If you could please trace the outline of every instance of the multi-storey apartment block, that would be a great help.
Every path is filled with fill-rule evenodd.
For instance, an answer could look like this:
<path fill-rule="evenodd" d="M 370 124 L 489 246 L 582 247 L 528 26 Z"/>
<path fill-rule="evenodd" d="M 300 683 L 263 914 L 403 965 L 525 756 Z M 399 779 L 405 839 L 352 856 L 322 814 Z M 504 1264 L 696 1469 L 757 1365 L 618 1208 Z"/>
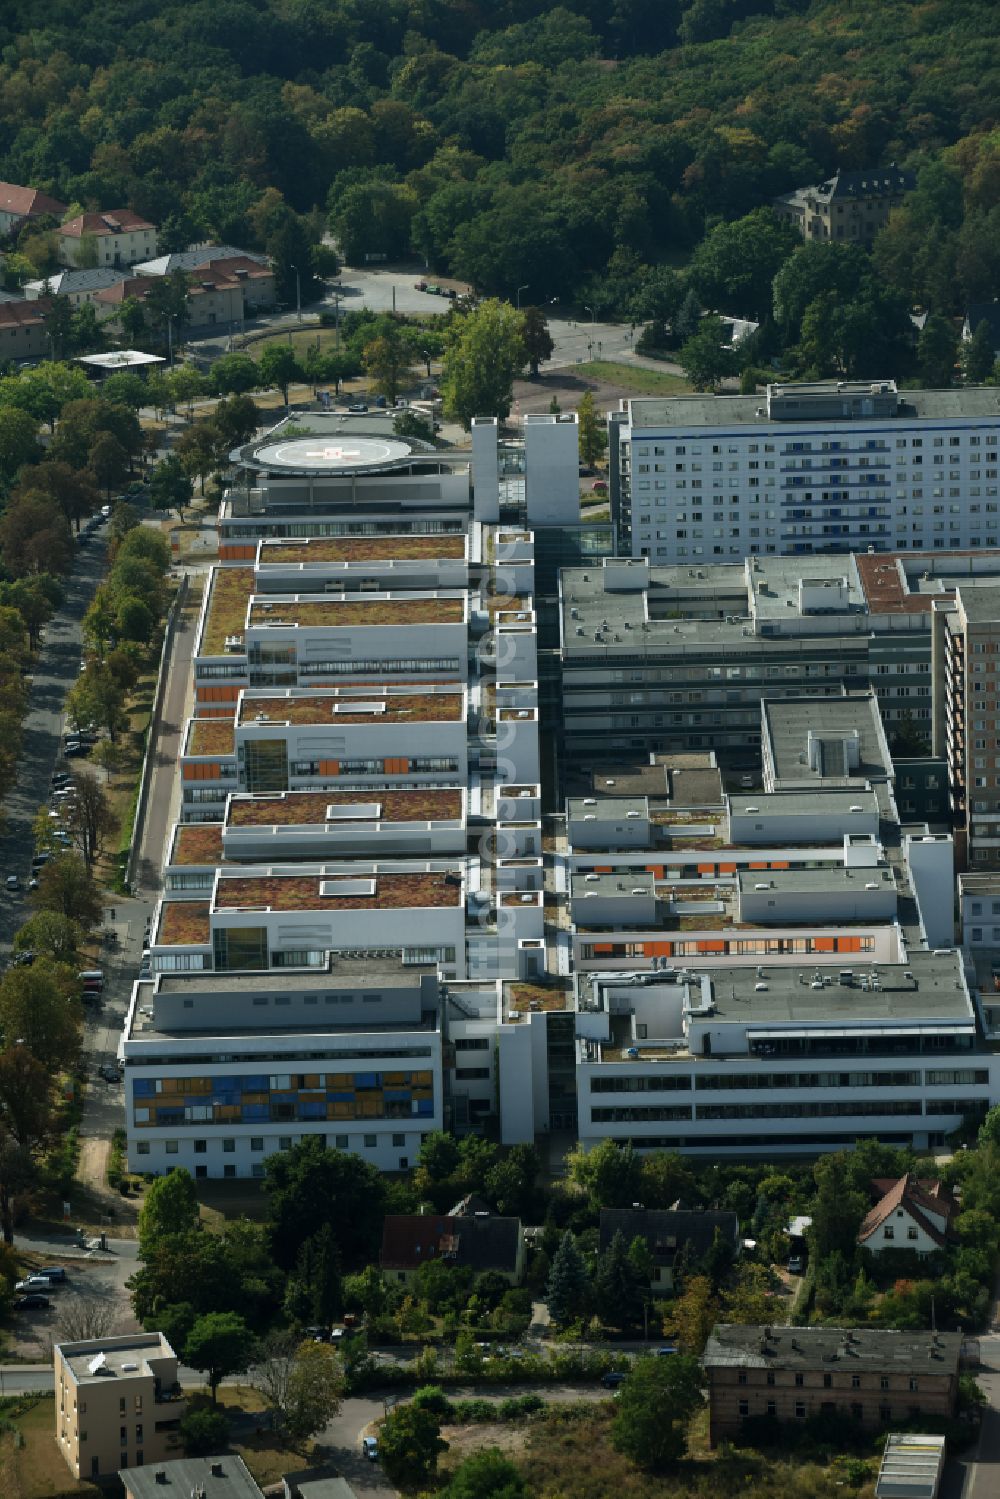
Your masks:
<path fill-rule="evenodd" d="M 974 868 L 1000 868 L 1000 615 L 1000 587 L 986 579 L 979 583 L 974 579 L 959 588 L 953 601 L 939 601 L 934 614 L 934 751 L 946 757 L 950 803 L 957 830 L 960 861 Z"/>
<path fill-rule="evenodd" d="M 825 1414 L 854 1418 L 865 1429 L 929 1415 L 941 1420 L 953 1415 L 957 1404 L 961 1335 L 957 1333 L 905 1332 L 888 1329 L 788 1328 L 719 1324 L 713 1329 L 702 1360 L 709 1384 L 710 1440 L 714 1446 L 721 1438 L 737 1436 L 746 1418 L 771 1416 L 788 1424 Z"/>
<path fill-rule="evenodd" d="M 180 1447 L 179 1424 L 186 1408 L 177 1378 L 178 1358 L 162 1334 L 153 1332 L 57 1344 L 53 1348 L 56 1428 L 56 1442 L 75 1479 L 106 1479 L 125 1466 L 161 1463 Z"/>
<path fill-rule="evenodd" d="M 610 492 L 618 552 L 660 563 L 702 563 L 750 556 L 896 549 L 928 552 L 1000 545 L 1000 484 L 997 459 L 1000 407 L 992 389 L 898 392 L 894 381 L 769 385 L 764 395 L 702 396 L 630 400 L 609 418 Z"/>

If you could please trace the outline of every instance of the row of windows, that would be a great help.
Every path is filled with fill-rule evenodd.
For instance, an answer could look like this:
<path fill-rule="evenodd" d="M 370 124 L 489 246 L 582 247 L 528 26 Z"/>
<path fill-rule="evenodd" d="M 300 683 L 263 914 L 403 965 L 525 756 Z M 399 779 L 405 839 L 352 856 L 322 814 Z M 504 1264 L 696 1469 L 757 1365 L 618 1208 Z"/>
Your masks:
<path fill-rule="evenodd" d="M 744 451 L 751 454 L 778 452 L 783 455 L 811 453 L 865 452 L 884 452 L 889 450 L 889 441 L 879 438 L 858 436 L 845 439 L 818 439 L 815 446 L 811 440 L 794 440 L 777 447 L 774 442 L 751 442 L 747 444 L 729 443 L 725 447 L 720 443 L 712 444 L 704 450 L 716 456 L 722 454 L 739 455 Z M 927 445 L 936 449 L 946 446 L 950 448 L 960 447 L 963 438 L 970 447 L 998 446 L 998 435 L 988 434 L 984 439 L 977 433 L 963 433 L 948 436 L 947 445 L 943 435 L 930 438 Z M 668 456 L 668 445 L 663 443 L 651 445 L 635 444 L 635 453 L 640 458 Z M 924 437 L 896 437 L 895 450 L 913 449 L 918 451 L 925 446 Z M 702 456 L 702 446 L 673 443 L 672 448 L 674 456 Z"/>
<path fill-rule="evenodd" d="M 849 1380 L 850 1389 L 861 1389 L 863 1385 L 862 1376 L 858 1372 L 845 1375 L 823 1372 L 821 1376 L 822 1389 L 846 1388 Z M 899 1376 L 895 1386 L 891 1375 L 879 1375 L 879 1389 L 883 1392 L 890 1392 L 894 1387 L 902 1390 L 904 1377 L 910 1394 L 919 1391 L 919 1376 Z M 821 1385 L 811 1370 L 809 1374 L 796 1371 L 793 1376 L 794 1388 L 812 1388 Z M 788 1386 L 787 1370 L 769 1371 L 765 1375 L 765 1382 L 768 1387 Z M 748 1372 L 738 1372 L 737 1385 L 746 1387 L 749 1382 Z"/>
<path fill-rule="evenodd" d="M 384 674 L 395 674 L 458 673 L 461 665 L 459 658 L 391 658 L 379 660 L 323 661 L 311 661 L 302 663 L 299 669 L 302 677 L 313 676 L 370 674 L 374 677 Z"/>
<path fill-rule="evenodd" d="M 840 1117 L 919 1116 L 925 1111 L 921 1100 L 883 1100 L 873 1101 L 850 1099 L 825 1102 L 797 1102 L 762 1104 L 696 1105 L 693 1116 L 696 1120 L 711 1121 L 743 1119 L 780 1119 Z M 594 1123 L 616 1123 L 691 1120 L 691 1106 L 650 1106 L 593 1107 L 591 1117 Z M 988 1099 L 937 1100 L 926 1105 L 928 1114 L 954 1115 L 977 1114 L 988 1109 Z"/>
<path fill-rule="evenodd" d="M 268 1153 L 293 1149 L 293 1137 L 268 1137 L 250 1136 L 249 1141 L 250 1153 Z M 328 1147 L 346 1151 L 350 1148 L 357 1148 L 360 1138 L 365 1148 L 378 1148 L 379 1136 L 375 1134 L 351 1137 L 347 1134 L 337 1134 L 325 1137 Z M 153 1145 L 161 1145 L 166 1155 L 179 1155 L 181 1143 L 174 1138 L 160 1142 L 145 1140 L 136 1143 L 136 1154 L 149 1156 Z M 236 1153 L 236 1138 L 223 1138 L 218 1141 L 223 1153 Z M 406 1147 L 408 1136 L 403 1133 L 393 1133 L 390 1140 L 394 1148 Z M 209 1141 L 196 1139 L 190 1142 L 195 1154 L 206 1154 Z"/>

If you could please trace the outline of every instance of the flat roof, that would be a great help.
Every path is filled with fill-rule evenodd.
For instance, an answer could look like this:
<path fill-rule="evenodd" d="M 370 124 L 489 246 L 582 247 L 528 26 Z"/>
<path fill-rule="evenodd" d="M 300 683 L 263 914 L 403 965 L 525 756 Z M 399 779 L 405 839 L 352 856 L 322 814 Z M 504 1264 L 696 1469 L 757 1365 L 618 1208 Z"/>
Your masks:
<path fill-rule="evenodd" d="M 254 580 L 254 568 L 245 566 L 218 565 L 211 569 L 209 583 L 209 593 L 201 639 L 196 643 L 196 652 L 206 655 L 223 655 L 227 637 L 244 634 L 247 606 L 253 592 Z"/>
<path fill-rule="evenodd" d="M 830 606 L 829 612 L 840 613 L 865 612 L 866 598 L 855 567 L 855 558 L 851 553 L 839 554 L 818 554 L 805 557 L 754 557 L 751 574 L 754 613 L 762 620 L 785 620 L 792 612 L 795 619 L 810 618 L 799 613 L 799 583 L 832 591 L 837 584 L 846 584 L 846 596 Z"/>
<path fill-rule="evenodd" d="M 193 990 L 223 994 L 252 991 L 287 994 L 292 986 L 295 993 L 323 992 L 348 983 L 370 988 L 388 985 L 419 989 L 422 979 L 437 972 L 436 964 L 403 963 L 402 957 L 366 956 L 361 959 L 349 958 L 335 952 L 330 954 L 328 966 L 321 969 L 297 970 L 294 975 L 276 970 L 256 972 L 251 976 L 244 972 L 220 972 L 209 970 L 175 973 L 162 973 L 157 976 L 157 993 L 167 995 L 187 995 Z"/>
<path fill-rule="evenodd" d="M 298 725 L 396 723 L 460 721 L 464 713 L 465 699 L 462 691 L 427 692 L 387 691 L 380 687 L 372 690 L 307 694 L 293 690 L 276 694 L 244 694 L 240 700 L 239 725 L 245 727 L 265 720 Z"/>
<path fill-rule="evenodd" d="M 367 788 L 353 791 L 287 792 L 264 796 L 234 796 L 228 801 L 226 828 L 259 827 L 328 826 L 335 828 L 354 822 L 413 823 L 461 820 L 464 796 L 460 789 L 435 789 L 416 786 L 397 789 Z M 332 806 L 338 809 L 338 815 L 331 819 L 327 813 Z M 369 809 L 374 805 L 379 809 L 374 820 Z"/>
<path fill-rule="evenodd" d="M 593 791 L 598 796 L 611 794 L 629 797 L 644 797 L 670 803 L 680 809 L 686 806 L 722 806 L 723 788 L 721 772 L 717 767 L 708 763 L 708 753 L 655 755 L 651 763 L 639 764 L 617 763 L 591 771 Z"/>
<path fill-rule="evenodd" d="M 119 350 L 106 353 L 78 356 L 75 361 L 96 369 L 114 372 L 119 370 L 163 364 L 167 362 L 163 357 L 136 350 Z"/>
<path fill-rule="evenodd" d="M 842 866 L 824 866 L 818 868 L 760 871 L 741 869 L 735 875 L 741 893 L 758 893 L 757 886 L 764 885 L 777 894 L 854 893 L 863 898 L 872 882 L 880 888 L 895 888 L 895 878 L 892 869 L 884 866 L 846 868 Z"/>
<path fill-rule="evenodd" d="M 412 873 L 367 872 L 359 869 L 356 875 L 341 872 L 294 875 L 263 874 L 239 876 L 221 874 L 216 887 L 213 910 L 219 912 L 252 909 L 281 911 L 312 910 L 327 911 L 455 907 L 463 904 L 464 877 L 461 872 L 427 871 Z M 363 885 L 373 887 L 370 892 L 337 894 L 338 885 L 346 891 L 356 891 Z"/>
<path fill-rule="evenodd" d="M 235 753 L 233 716 L 226 717 L 198 718 L 191 720 L 184 753 L 193 756 L 219 755 L 230 758 Z"/>
<path fill-rule="evenodd" d="M 767 1023 L 841 1027 L 857 1022 L 891 1021 L 895 1024 L 919 1023 L 940 1018 L 973 1020 L 971 1002 L 963 983 L 960 953 L 953 951 L 942 954 L 914 954 L 909 964 L 877 964 L 846 955 L 837 966 L 811 967 L 805 958 L 800 966 L 763 965 L 717 969 L 710 973 L 715 1011 L 712 1022 L 757 1025 Z M 839 972 L 854 974 L 853 985 L 840 985 Z M 818 972 L 824 986 L 820 989 L 811 988 Z M 871 989 L 871 973 L 877 973 L 879 989 Z M 869 983 L 867 990 L 860 987 L 863 977 Z M 699 963 L 696 972 L 706 972 L 705 967 Z"/>
<path fill-rule="evenodd" d="M 298 474 L 335 475 L 392 467 L 409 458 L 413 450 L 407 441 L 380 435 L 330 436 L 326 438 L 277 436 L 255 448 L 253 454 L 254 463 L 271 471 L 288 471 Z"/>
<path fill-rule="evenodd" d="M 776 779 L 818 783 L 826 777 L 843 780 L 887 779 L 892 768 L 875 696 L 865 694 L 845 694 L 841 696 L 780 699 L 763 697 L 761 701 L 762 728 L 770 753 Z M 858 732 L 859 762 L 855 768 L 845 767 L 839 746 L 854 733 Z M 808 748 L 810 732 L 824 742 L 819 768 L 814 769 L 809 765 Z"/>
<path fill-rule="evenodd" d="M 223 862 L 222 827 L 221 823 L 183 823 L 176 825 L 167 864 L 171 865 L 216 867 Z"/>
<path fill-rule="evenodd" d="M 623 875 L 591 873 L 574 873 L 571 877 L 571 897 L 576 898 L 596 895 L 608 898 L 626 898 L 634 894 L 652 896 L 655 891 L 656 877 L 648 870 L 637 870 L 629 874 Z"/>
<path fill-rule="evenodd" d="M 957 878 L 963 893 L 971 895 L 995 895 L 1000 896 L 1000 869 L 992 871 L 974 872 L 969 871 L 958 873 Z"/>
<path fill-rule="evenodd" d="M 647 796 L 623 796 L 571 797 L 566 800 L 567 818 L 580 819 L 590 817 L 602 819 L 623 819 L 632 814 L 633 818 L 647 818 L 649 812 Z"/>
<path fill-rule="evenodd" d="M 377 595 L 318 598 L 299 595 L 263 595 L 253 598 L 250 603 L 249 626 L 255 628 L 270 626 L 293 625 L 302 627 L 349 628 L 363 626 L 395 626 L 425 623 L 440 624 L 465 622 L 465 597 L 401 596 Z"/>
<path fill-rule="evenodd" d="M 833 816 L 849 818 L 856 808 L 865 815 L 878 814 L 878 798 L 872 790 L 861 787 L 857 790 L 820 786 L 813 789 L 800 791 L 750 792 L 729 793 L 729 807 L 731 816 L 745 817 L 759 815 L 763 820 L 772 817 L 799 817 Z M 846 826 L 843 831 L 846 835 L 851 830 Z"/>
<path fill-rule="evenodd" d="M 96 1383 L 113 1378 L 150 1374 L 145 1362 L 151 1358 L 157 1359 L 174 1357 L 174 1351 L 164 1336 L 158 1332 L 152 1332 L 60 1343 L 56 1345 L 61 1353 L 67 1368 L 78 1384 Z"/>
<path fill-rule="evenodd" d="M 684 431 L 742 426 L 786 434 L 789 441 L 801 440 L 802 433 L 810 427 L 835 428 L 866 427 L 870 425 L 900 427 L 910 422 L 986 417 L 1000 418 L 1000 394 L 993 387 L 969 387 L 951 390 L 900 390 L 898 408 L 895 416 L 846 418 L 829 416 L 807 416 L 802 419 L 770 419 L 759 414 L 767 405 L 762 395 L 681 395 L 670 397 L 628 399 L 621 402 L 633 430 L 633 439 L 642 440 L 642 433 L 678 427 Z M 815 395 L 820 386 L 815 381 L 800 388 Z M 851 384 L 846 393 L 858 393 L 859 387 Z M 867 390 L 870 382 L 864 382 L 861 390 Z M 796 389 L 785 385 L 783 392 Z"/>
<path fill-rule="evenodd" d="M 156 945 L 205 946 L 210 942 L 209 903 L 205 901 L 168 901 L 162 903 L 160 916 L 155 935 Z"/>
<path fill-rule="evenodd" d="M 1000 620 L 1000 579 L 985 579 L 980 582 L 974 578 L 963 580 L 957 591 L 961 608 L 970 624 L 995 623 Z"/>
<path fill-rule="evenodd" d="M 962 1335 L 958 1333 L 911 1332 L 885 1328 L 840 1328 L 824 1326 L 789 1327 L 734 1324 L 717 1324 L 712 1330 L 702 1359 L 705 1368 L 809 1369 L 827 1371 L 839 1366 L 848 1371 L 875 1370 L 917 1372 L 947 1376 L 957 1374 Z"/>
<path fill-rule="evenodd" d="M 262 1499 L 263 1492 L 239 1456 L 228 1454 L 214 1457 L 187 1457 L 165 1462 L 150 1463 L 146 1466 L 119 1470 L 119 1476 L 134 1499 L 188 1499 L 197 1493 L 200 1499 Z M 157 1476 L 164 1472 L 165 1479 Z"/>
<path fill-rule="evenodd" d="M 259 554 L 259 567 L 286 565 L 336 563 L 352 564 L 370 562 L 428 560 L 462 560 L 466 554 L 466 536 L 422 535 L 386 535 L 361 537 L 324 537 L 295 540 L 270 540 L 262 542 Z"/>

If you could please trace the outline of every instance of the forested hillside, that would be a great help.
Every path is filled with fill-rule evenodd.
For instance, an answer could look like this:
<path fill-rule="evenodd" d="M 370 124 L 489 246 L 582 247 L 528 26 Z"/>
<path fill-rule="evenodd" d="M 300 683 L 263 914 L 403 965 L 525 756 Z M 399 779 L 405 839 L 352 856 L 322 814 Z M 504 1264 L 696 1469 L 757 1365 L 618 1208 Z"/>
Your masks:
<path fill-rule="evenodd" d="M 954 313 L 966 299 L 992 296 L 1000 278 L 1000 131 L 994 127 L 1000 87 L 995 0 L 574 0 L 556 7 L 541 0 L 46 0 L 8 0 L 0 9 L 0 176 L 87 206 L 130 205 L 165 227 L 164 248 L 180 247 L 193 238 L 264 246 L 286 206 L 331 222 L 348 252 L 421 253 L 434 270 L 467 278 L 482 291 L 508 295 L 527 282 L 533 300 L 574 297 L 607 312 L 661 317 L 677 299 L 673 279 L 650 268 L 682 265 L 718 219 L 736 220 L 783 191 L 845 168 L 888 162 L 935 169 L 875 248 L 875 268 L 909 300 Z"/>

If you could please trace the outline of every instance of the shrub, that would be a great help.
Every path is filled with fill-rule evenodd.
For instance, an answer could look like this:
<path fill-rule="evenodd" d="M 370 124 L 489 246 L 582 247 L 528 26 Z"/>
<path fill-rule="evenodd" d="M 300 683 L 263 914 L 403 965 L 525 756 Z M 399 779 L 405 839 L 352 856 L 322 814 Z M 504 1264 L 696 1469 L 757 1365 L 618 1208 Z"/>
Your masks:
<path fill-rule="evenodd" d="M 204 1455 L 217 1450 L 225 1445 L 228 1437 L 228 1421 L 223 1411 L 197 1408 L 187 1412 L 180 1422 L 180 1435 L 187 1454 L 191 1456 Z"/>

